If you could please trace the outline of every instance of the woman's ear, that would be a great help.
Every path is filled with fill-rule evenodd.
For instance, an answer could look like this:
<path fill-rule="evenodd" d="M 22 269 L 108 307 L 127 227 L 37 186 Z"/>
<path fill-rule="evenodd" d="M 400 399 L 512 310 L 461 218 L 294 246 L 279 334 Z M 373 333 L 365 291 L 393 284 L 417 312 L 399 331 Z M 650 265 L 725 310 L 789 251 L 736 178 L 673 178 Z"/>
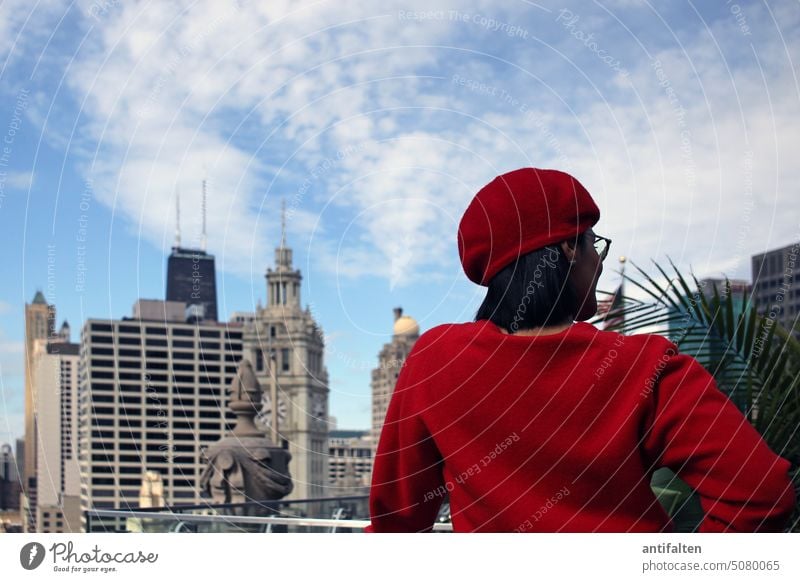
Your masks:
<path fill-rule="evenodd" d="M 568 261 L 572 264 L 576 259 L 576 246 L 574 240 L 565 240 L 560 243 L 560 247 L 562 252 Z"/>

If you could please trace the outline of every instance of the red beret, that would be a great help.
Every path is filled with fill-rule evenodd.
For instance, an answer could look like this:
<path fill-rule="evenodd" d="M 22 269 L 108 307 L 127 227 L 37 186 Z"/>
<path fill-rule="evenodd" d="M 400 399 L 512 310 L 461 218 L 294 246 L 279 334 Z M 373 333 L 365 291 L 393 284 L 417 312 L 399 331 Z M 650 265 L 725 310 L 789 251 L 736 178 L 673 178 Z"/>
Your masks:
<path fill-rule="evenodd" d="M 477 284 L 486 286 L 495 274 L 524 254 L 551 244 L 575 237 L 596 223 L 600 216 L 599 209 L 589 193 L 573 176 L 556 170 L 523 168 L 499 176 L 479 191 L 466 210 L 459 225 L 458 240 L 459 253 L 463 268 L 468 278 Z"/>

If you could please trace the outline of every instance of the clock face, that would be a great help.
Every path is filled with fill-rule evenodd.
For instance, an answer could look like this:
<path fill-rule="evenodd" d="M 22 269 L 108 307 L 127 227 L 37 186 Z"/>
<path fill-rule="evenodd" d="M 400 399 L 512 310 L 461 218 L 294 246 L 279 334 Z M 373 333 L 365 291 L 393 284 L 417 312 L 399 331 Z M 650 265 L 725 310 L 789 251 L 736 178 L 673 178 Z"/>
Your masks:
<path fill-rule="evenodd" d="M 314 418 L 320 420 L 324 420 L 326 415 L 325 412 L 326 407 L 325 406 L 324 398 L 318 395 L 315 395 L 312 401 L 311 412 Z"/>
<path fill-rule="evenodd" d="M 310 409 L 309 413 L 311 417 L 311 425 L 317 430 L 327 430 L 327 407 L 324 395 L 313 393 L 311 396 Z"/>
<path fill-rule="evenodd" d="M 266 394 L 262 394 L 262 407 L 255 420 L 263 427 L 270 427 L 272 419 L 272 405 L 270 395 L 265 393 Z M 286 403 L 282 398 L 278 397 L 278 405 L 277 410 L 279 427 L 285 424 L 288 413 L 288 407 Z"/>

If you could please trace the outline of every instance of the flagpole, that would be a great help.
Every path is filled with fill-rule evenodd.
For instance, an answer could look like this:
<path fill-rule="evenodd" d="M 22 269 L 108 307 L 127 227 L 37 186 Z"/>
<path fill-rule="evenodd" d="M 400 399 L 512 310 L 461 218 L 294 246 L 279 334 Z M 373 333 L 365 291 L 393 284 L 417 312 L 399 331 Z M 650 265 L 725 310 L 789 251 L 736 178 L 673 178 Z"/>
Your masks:
<path fill-rule="evenodd" d="M 623 255 L 619 257 L 619 261 L 621 266 L 621 278 L 620 285 L 618 291 L 620 298 L 620 302 L 623 301 L 622 297 L 624 297 L 625 270 L 625 265 L 627 261 L 626 257 Z M 624 312 L 621 316 L 622 329 L 624 327 L 625 319 Z"/>

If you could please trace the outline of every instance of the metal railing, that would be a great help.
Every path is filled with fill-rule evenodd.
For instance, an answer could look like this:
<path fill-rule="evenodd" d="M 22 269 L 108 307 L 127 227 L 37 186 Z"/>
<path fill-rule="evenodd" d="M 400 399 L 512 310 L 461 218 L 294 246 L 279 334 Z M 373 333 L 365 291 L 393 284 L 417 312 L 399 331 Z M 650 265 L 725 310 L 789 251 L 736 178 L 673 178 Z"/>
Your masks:
<path fill-rule="evenodd" d="M 235 532 L 270 533 L 361 533 L 370 523 L 368 516 L 368 496 L 351 496 L 299 500 L 252 502 L 233 504 L 200 504 L 178 505 L 157 508 L 93 509 L 84 512 L 85 532 L 133 532 L 212 533 Z M 434 525 L 434 532 L 452 532 L 452 525 L 440 520 Z M 442 520 L 447 520 L 447 515 L 443 514 Z"/>

